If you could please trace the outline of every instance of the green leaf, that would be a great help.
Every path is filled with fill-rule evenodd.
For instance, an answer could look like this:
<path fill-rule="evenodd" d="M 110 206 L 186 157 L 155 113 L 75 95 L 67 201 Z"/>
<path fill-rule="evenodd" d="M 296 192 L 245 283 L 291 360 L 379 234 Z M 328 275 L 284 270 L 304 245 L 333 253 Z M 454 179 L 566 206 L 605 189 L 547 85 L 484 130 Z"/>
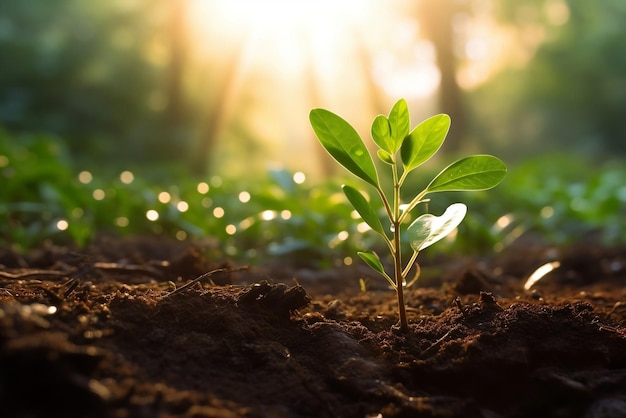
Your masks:
<path fill-rule="evenodd" d="M 426 189 L 428 193 L 444 191 L 475 191 L 486 190 L 494 187 L 501 182 L 505 176 L 507 171 L 506 167 L 502 161 L 495 157 L 490 155 L 475 155 L 458 160 L 453 163 L 440 172 L 431 182 Z"/>
<path fill-rule="evenodd" d="M 321 144 L 332 157 L 340 164 L 353 174 L 376 187 L 378 184 L 378 176 L 372 159 L 365 145 L 356 131 L 349 123 L 337 115 L 324 109 L 313 109 L 310 113 L 310 122 Z"/>
<path fill-rule="evenodd" d="M 370 267 L 382 275 L 390 284 L 392 288 L 397 289 L 397 286 L 393 279 L 384 271 L 384 268 L 378 257 L 375 253 L 371 252 L 357 252 L 360 258 L 366 262 Z"/>
<path fill-rule="evenodd" d="M 377 152 L 377 154 L 378 158 L 385 163 L 391 165 L 395 164 L 394 163 L 393 157 L 387 151 L 380 149 Z"/>
<path fill-rule="evenodd" d="M 375 211 L 366 199 L 358 190 L 351 186 L 347 185 L 343 185 L 342 188 L 345 195 L 364 221 L 375 231 L 382 235 L 385 234 L 383 227 L 380 220 Z"/>
<path fill-rule="evenodd" d="M 393 153 L 393 141 L 391 135 L 391 127 L 388 119 L 383 115 L 378 115 L 374 120 L 372 124 L 371 131 L 372 138 L 377 145 L 383 150 L 389 153 Z"/>
<path fill-rule="evenodd" d="M 357 252 L 358 256 L 364 261 L 373 269 L 381 274 L 386 275 L 384 268 L 377 255 L 371 252 Z"/>
<path fill-rule="evenodd" d="M 449 116 L 445 114 L 440 114 L 427 119 L 416 126 L 403 143 L 401 149 L 401 155 L 405 170 L 413 170 L 428 160 L 436 153 L 443 143 L 450 127 L 451 121 Z"/>
<path fill-rule="evenodd" d="M 388 150 L 392 155 L 396 153 L 409 133 L 410 127 L 410 116 L 406 100 L 400 99 L 395 104 L 391 110 L 388 119 L 391 130 L 392 146 L 392 150 Z"/>
<path fill-rule="evenodd" d="M 424 214 L 417 218 L 407 229 L 407 234 L 411 248 L 415 251 L 421 251 L 436 242 L 444 238 L 458 226 L 464 218 L 467 212 L 467 206 L 461 203 L 456 203 L 449 206 L 443 214 L 439 217 L 431 214 Z"/>

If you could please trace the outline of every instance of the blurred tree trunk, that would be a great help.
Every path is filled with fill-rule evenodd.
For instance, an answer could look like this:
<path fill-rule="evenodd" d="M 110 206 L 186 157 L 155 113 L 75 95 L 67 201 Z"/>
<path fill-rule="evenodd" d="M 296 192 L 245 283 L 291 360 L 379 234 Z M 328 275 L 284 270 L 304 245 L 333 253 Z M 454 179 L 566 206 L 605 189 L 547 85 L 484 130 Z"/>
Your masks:
<path fill-rule="evenodd" d="M 314 56 L 309 47 L 307 57 L 308 61 L 306 73 L 305 88 L 313 107 L 318 107 L 322 103 L 322 99 L 320 96 L 320 91 L 318 83 L 318 73 Z M 314 148 L 316 151 L 317 160 L 321 169 L 321 174 L 326 178 L 332 177 L 337 171 L 337 165 L 324 149 L 318 141 L 312 127 L 310 130 L 310 140 L 314 142 Z"/>
<path fill-rule="evenodd" d="M 232 53 L 224 70 L 224 76 L 220 84 L 215 87 L 213 94 L 213 105 L 207 117 L 197 148 L 195 148 L 191 166 L 193 174 L 201 176 L 206 176 L 212 171 L 211 158 L 217 142 L 217 138 L 230 104 L 229 102 L 236 94 L 235 92 L 238 88 L 238 84 L 244 70 L 241 66 L 248 52 L 248 43 L 244 40 L 240 46 L 232 49 Z"/>
<path fill-rule="evenodd" d="M 439 104 L 441 112 L 449 114 L 452 120 L 452 125 L 444 146 L 445 150 L 453 152 L 458 151 L 461 144 L 461 140 L 465 133 L 465 112 L 461 90 L 456 80 L 456 63 L 453 27 L 453 19 L 456 13 L 466 9 L 467 5 L 456 0 L 423 0 L 419 3 L 418 12 L 418 18 L 424 30 L 426 37 L 431 40 L 436 50 L 437 64 L 441 74 L 441 82 L 439 90 Z"/>
<path fill-rule="evenodd" d="M 186 149 L 187 155 L 191 162 L 190 169 L 192 174 L 203 177 L 211 172 L 211 159 L 221 125 L 228 106 L 227 99 L 236 82 L 241 56 L 245 53 L 244 48 L 240 48 L 232 54 L 222 82 L 213 94 L 214 105 L 207 118 L 198 146 L 193 146 L 187 136 L 190 132 L 187 128 L 188 118 L 183 85 L 185 68 L 187 60 L 186 18 L 186 0 L 175 0 L 171 2 L 170 17 L 170 60 L 166 91 L 167 107 L 165 118 L 166 127 L 169 137 L 171 151 L 177 153 L 181 148 Z"/>
<path fill-rule="evenodd" d="M 166 26 L 168 45 L 169 59 L 165 74 L 163 89 L 165 107 L 159 124 L 161 128 L 159 138 L 160 143 L 159 154 L 162 159 L 182 161 L 189 158 L 191 151 L 191 135 L 189 111 L 184 84 L 184 80 L 187 69 L 188 49 L 187 26 L 186 18 L 187 8 L 187 0 L 172 0 L 166 7 L 168 21 Z"/>
<path fill-rule="evenodd" d="M 166 115 L 166 122 L 170 131 L 177 131 L 181 126 L 183 122 L 185 111 L 183 89 L 183 78 L 186 59 L 186 34 L 185 29 L 186 25 L 185 20 L 186 7 L 185 6 L 186 0 L 175 0 L 171 2 L 170 27 L 170 57 L 169 68 L 166 85 L 166 98 L 167 102 Z"/>

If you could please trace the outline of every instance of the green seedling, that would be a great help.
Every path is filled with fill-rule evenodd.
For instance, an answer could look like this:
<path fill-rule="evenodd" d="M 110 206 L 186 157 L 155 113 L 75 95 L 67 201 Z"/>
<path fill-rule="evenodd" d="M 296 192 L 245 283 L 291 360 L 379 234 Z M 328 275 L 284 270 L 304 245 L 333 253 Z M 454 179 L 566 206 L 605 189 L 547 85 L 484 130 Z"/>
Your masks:
<path fill-rule="evenodd" d="M 342 186 L 345 195 L 366 224 L 384 239 L 393 260 L 394 268 L 393 278 L 386 271 L 378 255 L 373 252 L 358 252 L 359 257 L 388 281 L 397 294 L 399 314 L 399 323 L 396 328 L 403 332 L 408 332 L 403 289 L 416 281 L 419 275 L 419 266 L 415 263 L 419 252 L 445 237 L 457 227 L 465 216 L 467 209 L 463 203 L 452 204 L 441 216 L 424 214 L 416 218 L 405 230 L 412 252 L 407 265 L 403 264 L 402 253 L 401 226 L 410 220 L 410 212 L 421 203 L 427 202 L 426 196 L 432 193 L 448 191 L 477 191 L 490 189 L 500 183 L 506 173 L 506 167 L 502 161 L 491 155 L 475 155 L 460 159 L 445 168 L 420 192 L 407 204 L 401 203 L 401 191 L 408 174 L 428 160 L 436 153 L 444 141 L 451 123 L 449 115 L 441 114 L 429 118 L 410 131 L 410 118 L 406 100 L 400 99 L 391 110 L 389 116 L 379 115 L 374 119 L 371 129 L 372 139 L 378 148 L 377 156 L 391 171 L 393 186 L 388 190 L 383 190 L 375 164 L 366 146 L 355 129 L 341 117 L 325 109 L 313 109 L 310 113 L 310 122 L 322 146 L 339 164 L 374 188 L 380 197 L 389 224 L 385 227 L 378 216 L 379 210 L 358 188 L 347 185 Z M 414 265 L 416 273 L 413 279 L 407 284 L 407 278 Z"/>

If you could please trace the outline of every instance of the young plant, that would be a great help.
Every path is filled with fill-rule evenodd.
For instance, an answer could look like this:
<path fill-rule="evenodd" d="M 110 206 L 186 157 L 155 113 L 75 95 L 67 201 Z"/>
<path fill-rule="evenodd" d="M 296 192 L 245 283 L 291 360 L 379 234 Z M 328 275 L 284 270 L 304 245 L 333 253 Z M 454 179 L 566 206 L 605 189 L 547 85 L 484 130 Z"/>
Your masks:
<path fill-rule="evenodd" d="M 339 164 L 374 188 L 380 197 L 389 223 L 385 229 L 378 215 L 378 210 L 357 188 L 347 185 L 342 186 L 345 195 L 364 221 L 383 238 L 393 259 L 394 267 L 393 277 L 386 272 L 380 259 L 374 252 L 358 252 L 359 256 L 372 268 L 383 276 L 397 292 L 399 319 L 398 329 L 402 332 L 408 332 L 403 287 L 412 285 L 419 275 L 419 266 L 416 266 L 415 277 L 408 285 L 406 279 L 415 262 L 419 252 L 446 236 L 458 226 L 465 216 L 467 209 L 463 203 L 452 204 L 441 216 L 422 214 L 405 229 L 412 252 L 407 264 L 403 264 L 401 244 L 401 225 L 409 220 L 410 212 L 418 205 L 429 200 L 425 197 L 431 193 L 449 191 L 477 191 L 489 189 L 497 185 L 506 175 L 506 167 L 502 161 L 490 155 L 475 155 L 460 159 L 445 168 L 420 192 L 407 205 L 401 202 L 401 191 L 408 174 L 428 160 L 436 153 L 444 141 L 450 126 L 450 116 L 443 114 L 434 116 L 422 122 L 411 131 L 408 107 L 405 99 L 400 99 L 391 110 L 389 116 L 379 115 L 374 119 L 371 129 L 371 135 L 378 148 L 377 157 L 391 170 L 393 185 L 389 190 L 383 190 L 375 164 L 366 146 L 354 128 L 339 116 L 325 109 L 313 109 L 310 113 L 310 122 L 322 146 Z"/>

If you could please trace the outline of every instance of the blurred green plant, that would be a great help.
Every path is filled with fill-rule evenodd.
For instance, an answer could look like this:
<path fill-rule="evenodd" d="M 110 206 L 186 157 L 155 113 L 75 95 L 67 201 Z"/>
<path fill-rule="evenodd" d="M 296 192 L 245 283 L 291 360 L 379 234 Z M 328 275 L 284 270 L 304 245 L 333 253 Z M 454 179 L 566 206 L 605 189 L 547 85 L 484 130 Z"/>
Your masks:
<path fill-rule="evenodd" d="M 251 261 L 269 257 L 284 257 L 301 264 L 329 265 L 330 255 L 347 254 L 358 244 L 359 235 L 351 217 L 352 212 L 344 203 L 343 196 L 329 183 L 310 186 L 304 174 L 278 170 L 271 171 L 268 176 L 242 189 L 240 180 L 213 176 L 205 182 L 179 176 L 176 185 L 164 185 L 149 181 L 127 170 L 115 175 L 88 170 L 79 171 L 73 166 L 63 142 L 52 136 L 23 134 L 12 136 L 0 129 L 0 245 L 9 245 L 20 251 L 42 245 L 46 240 L 83 246 L 99 234 L 112 233 L 122 235 L 154 233 L 183 239 L 211 237 L 222 254 Z"/>
<path fill-rule="evenodd" d="M 276 259 L 316 267 L 329 266 L 333 263 L 350 263 L 353 255 L 361 248 L 369 248 L 383 254 L 386 245 L 369 233 L 365 223 L 354 223 L 358 216 L 339 189 L 340 179 L 314 183 L 302 173 L 275 170 L 242 188 L 240 179 L 215 177 L 199 179 L 173 174 L 159 178 L 176 178 L 176 184 L 146 179 L 145 174 L 113 171 L 104 165 L 83 170 L 75 166 L 62 142 L 56 137 L 32 134 L 10 135 L 0 129 L 0 246 L 10 246 L 20 251 L 40 246 L 47 241 L 84 246 L 100 234 L 159 234 L 180 239 L 210 240 L 217 256 L 224 255 L 248 262 Z M 505 248 L 526 233 L 535 233 L 549 242 L 565 244 L 588 239 L 590 234 L 605 244 L 617 245 L 626 243 L 626 185 L 626 167 L 620 162 L 600 165 L 565 155 L 549 155 L 527 161 L 512 168 L 501 185 L 488 194 L 462 193 L 462 200 L 474 215 L 464 220 L 455 238 L 440 242 L 439 251 L 480 253 Z M 428 212 L 442 212 L 452 203 L 451 194 L 444 194 L 428 204 Z M 421 190 L 426 186 L 411 178 L 404 184 L 407 190 Z M 433 177 L 437 172 L 428 172 L 424 177 Z"/>
<path fill-rule="evenodd" d="M 499 237 L 498 248 L 505 248 L 525 233 L 532 232 L 549 242 L 557 244 L 565 244 L 577 242 L 593 242 L 604 245 L 612 246 L 626 243 L 626 216 L 626 168 L 622 161 L 607 162 L 601 165 L 571 155 L 557 154 L 549 154 L 517 165 L 508 177 L 503 187 L 499 188 L 497 202 L 507 201 L 510 206 L 509 211 L 504 210 L 491 229 L 492 234 Z"/>
<path fill-rule="evenodd" d="M 44 239 L 54 235 L 58 230 L 55 226 L 56 222 L 69 214 L 87 194 L 74 188 L 64 186 L 72 183 L 72 175 L 65 150 L 56 143 L 53 138 L 36 135 L 32 135 L 9 138 L 7 134 L 0 132 L 0 172 L 2 177 L 0 191 L 0 240 L 7 240 L 21 248 L 28 248 L 36 245 Z M 78 222 L 72 229 L 73 239 L 79 243 L 84 243 L 86 238 Z"/>
<path fill-rule="evenodd" d="M 384 190 L 379 179 L 378 172 L 368 149 L 355 129 L 346 121 L 337 115 L 325 109 L 313 109 L 310 113 L 311 124 L 321 144 L 338 163 L 374 188 L 381 200 L 388 225 L 383 227 L 376 207 L 357 189 L 348 185 L 342 186 L 345 195 L 367 225 L 382 237 L 393 260 L 393 279 L 386 271 L 376 252 L 358 252 L 359 256 L 374 270 L 382 275 L 396 292 L 398 301 L 399 322 L 398 329 L 402 332 L 408 332 L 403 290 L 418 279 L 420 268 L 416 267 L 415 279 L 407 283 L 407 279 L 420 251 L 439 241 L 456 229 L 466 215 L 467 207 L 461 203 L 451 204 L 440 217 L 426 213 L 414 220 L 405 231 L 413 253 L 405 266 L 402 259 L 402 224 L 409 219 L 411 211 L 418 205 L 430 201 L 425 197 L 431 193 L 450 191 L 478 191 L 492 188 L 502 181 L 506 173 L 504 162 L 490 155 L 475 155 L 463 158 L 449 165 L 436 175 L 425 188 L 406 204 L 401 203 L 401 191 L 408 174 L 430 159 L 442 146 L 450 127 L 450 117 L 446 115 L 436 115 L 424 121 L 411 131 L 409 111 L 405 99 L 400 99 L 392 108 L 388 117 L 380 115 L 375 118 L 370 132 L 377 147 L 377 157 L 390 168 L 393 182 L 389 190 Z M 399 152 L 401 162 L 397 161 Z"/>

